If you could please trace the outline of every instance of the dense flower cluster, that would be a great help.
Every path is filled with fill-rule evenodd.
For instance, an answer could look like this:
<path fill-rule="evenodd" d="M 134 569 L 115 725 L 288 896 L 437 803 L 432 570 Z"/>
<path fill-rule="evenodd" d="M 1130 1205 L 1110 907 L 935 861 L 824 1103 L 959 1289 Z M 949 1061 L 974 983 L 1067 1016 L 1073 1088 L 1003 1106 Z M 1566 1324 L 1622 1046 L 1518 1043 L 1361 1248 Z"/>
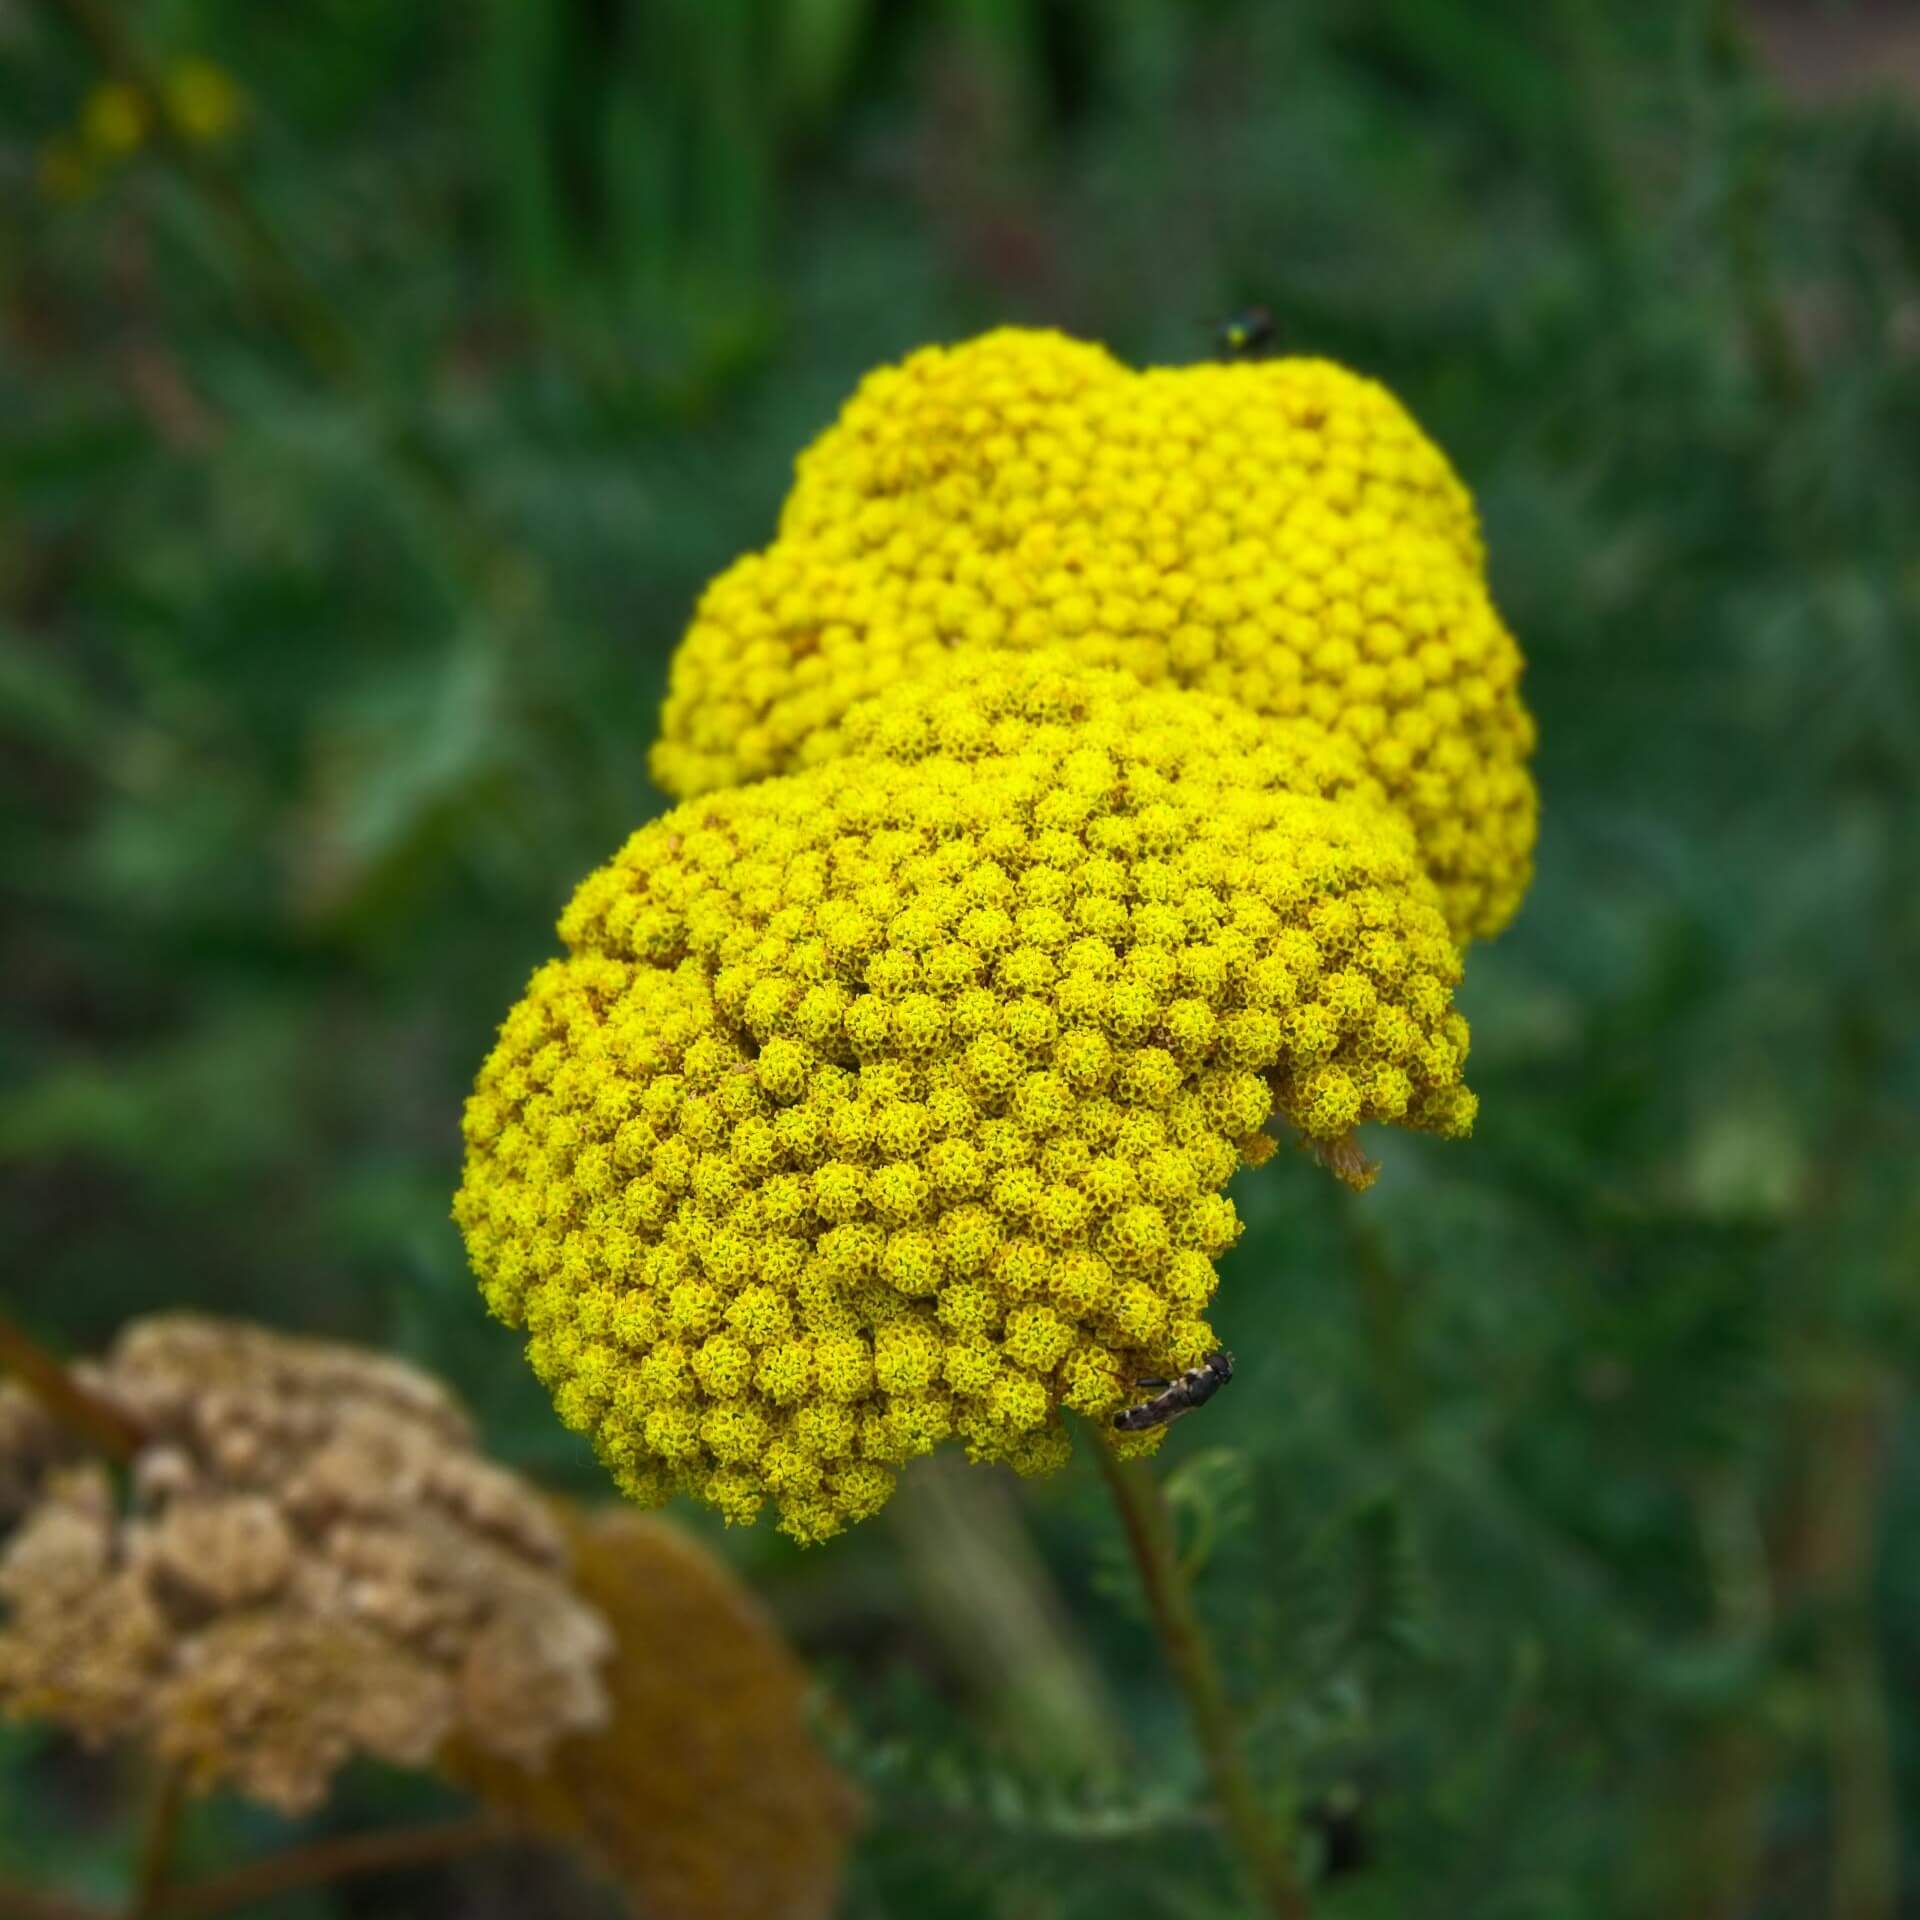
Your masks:
<path fill-rule="evenodd" d="M 787 1531 L 817 1541 L 881 1505 L 901 1464 L 954 1436 L 976 1457 L 1042 1472 L 1065 1456 L 1064 1412 L 1100 1418 L 1217 1345 L 1204 1314 L 1238 1223 L 1226 1183 L 1273 1152 L 1272 1117 L 1354 1186 L 1372 1175 L 1353 1130 L 1369 1120 L 1458 1135 L 1472 1123 L 1464 1022 L 1449 1007 L 1462 943 L 1507 921 L 1528 881 L 1535 811 L 1518 651 L 1490 604 L 1472 501 L 1444 458 L 1383 389 L 1320 361 L 1281 361 L 1130 373 L 1103 351 L 1048 333 L 1005 331 L 874 374 L 802 461 L 774 543 L 715 580 L 676 659 L 653 770 L 682 803 L 581 886 L 560 927 L 569 954 L 542 969 L 505 1024 L 469 1105 L 459 1220 L 493 1311 L 529 1330 L 532 1363 L 636 1500 L 690 1492 L 743 1522 L 772 1500 Z"/>
<path fill-rule="evenodd" d="M 772 1496 L 787 1531 L 817 1541 L 880 1506 L 901 1463 L 956 1434 L 974 1456 L 1040 1472 L 1065 1456 L 1062 1408 L 1100 1416 L 1132 1397 L 1137 1379 L 1197 1362 L 1218 1344 L 1203 1315 L 1239 1221 L 1222 1189 L 1239 1166 L 1270 1154 L 1269 1114 L 1332 1146 L 1370 1119 L 1457 1135 L 1471 1124 L 1464 1024 L 1448 1005 L 1459 959 L 1418 845 L 1367 756 L 1336 734 L 1264 720 L 1228 700 L 1086 667 L 1071 653 L 968 652 L 849 711 L 817 766 L 687 803 L 641 831 L 577 892 L 560 925 L 570 955 L 543 968 L 505 1024 L 467 1110 L 468 1166 L 455 1209 L 493 1310 L 530 1330 L 532 1362 L 632 1496 L 651 1503 L 683 1489 L 746 1521 Z"/>
<path fill-rule="evenodd" d="M 1131 372 L 1102 349 L 1047 332 L 1004 330 L 952 349 L 930 348 L 868 377 L 836 423 L 804 455 L 774 543 L 714 580 L 675 659 L 654 774 L 680 798 L 813 763 L 834 753 L 849 708 L 961 649 L 1070 648 L 1081 661 L 1221 694 L 1254 713 L 1304 719 L 1351 742 L 1413 828 L 1457 938 L 1493 934 L 1511 918 L 1528 883 L 1535 826 L 1531 719 L 1519 697 L 1520 654 L 1489 599 L 1472 500 L 1444 457 L 1385 389 L 1323 361 L 1288 359 Z"/>
<path fill-rule="evenodd" d="M 86 1384 L 146 1437 L 132 1466 L 132 1507 L 123 1507 L 103 1466 L 79 1463 L 52 1423 L 17 1389 L 0 1388 L 0 1521 L 18 1521 L 0 1548 L 0 1711 L 59 1722 L 86 1739 L 142 1741 L 201 1787 L 224 1783 L 290 1812 L 317 1805 L 338 1768 L 357 1753 L 418 1767 L 453 1739 L 508 1763 L 539 1766 L 559 1741 L 601 1725 L 610 1709 L 602 1673 L 614 1645 L 604 1618 L 570 1586 L 567 1538 L 535 1490 L 478 1454 L 466 1418 L 432 1379 L 385 1357 L 236 1324 L 172 1315 L 135 1324 Z"/>

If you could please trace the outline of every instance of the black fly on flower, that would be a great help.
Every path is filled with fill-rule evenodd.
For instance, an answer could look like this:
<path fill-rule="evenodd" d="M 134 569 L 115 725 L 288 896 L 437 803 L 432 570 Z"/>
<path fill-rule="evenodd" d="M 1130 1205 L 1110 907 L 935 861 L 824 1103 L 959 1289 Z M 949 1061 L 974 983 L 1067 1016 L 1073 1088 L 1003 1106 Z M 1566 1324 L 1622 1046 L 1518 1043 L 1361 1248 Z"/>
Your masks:
<path fill-rule="evenodd" d="M 1206 1404 L 1233 1378 L 1234 1364 L 1231 1354 L 1218 1349 L 1197 1367 L 1187 1369 L 1175 1380 L 1152 1378 L 1135 1381 L 1136 1387 L 1164 1389 L 1145 1402 L 1121 1410 L 1113 1416 L 1113 1426 L 1120 1431 L 1139 1432 L 1166 1424 Z"/>

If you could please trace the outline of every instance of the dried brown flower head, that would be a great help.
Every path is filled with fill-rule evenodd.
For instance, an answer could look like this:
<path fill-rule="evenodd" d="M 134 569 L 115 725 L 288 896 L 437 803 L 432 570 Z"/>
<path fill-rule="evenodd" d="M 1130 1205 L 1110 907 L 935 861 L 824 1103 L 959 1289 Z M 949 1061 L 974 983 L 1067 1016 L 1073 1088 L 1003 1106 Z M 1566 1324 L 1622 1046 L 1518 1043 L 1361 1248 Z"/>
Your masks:
<path fill-rule="evenodd" d="M 541 1494 L 479 1453 L 468 1420 L 444 1390 L 418 1370 L 361 1350 L 198 1317 L 164 1316 L 131 1325 L 107 1359 L 82 1375 L 91 1391 L 130 1419 L 142 1434 L 124 1507 L 103 1467 L 68 1464 L 50 1425 L 13 1391 L 0 1392 L 0 1520 L 21 1516 L 0 1550 L 0 1711 L 54 1720 L 89 1740 L 142 1740 L 204 1788 L 223 1783 L 293 1813 L 321 1802 L 334 1772 L 353 1754 L 424 1766 L 451 1743 L 536 1770 L 561 1739 L 600 1727 L 611 1711 L 603 1673 L 614 1643 L 605 1617 L 573 1587 L 568 1540 Z"/>
<path fill-rule="evenodd" d="M 72 1448 L 32 1394 L 11 1381 L 0 1379 L 0 1527 L 12 1526 L 36 1500 L 49 1470 L 68 1456 Z"/>

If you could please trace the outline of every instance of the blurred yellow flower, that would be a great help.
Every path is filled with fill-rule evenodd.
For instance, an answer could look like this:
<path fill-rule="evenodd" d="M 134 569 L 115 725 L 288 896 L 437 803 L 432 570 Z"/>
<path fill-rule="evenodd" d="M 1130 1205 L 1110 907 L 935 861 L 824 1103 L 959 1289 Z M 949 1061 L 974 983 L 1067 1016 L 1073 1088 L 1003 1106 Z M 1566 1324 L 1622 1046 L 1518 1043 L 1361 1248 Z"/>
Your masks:
<path fill-rule="evenodd" d="M 204 58 L 192 57 L 176 62 L 165 77 L 164 92 L 168 117 L 183 136 L 196 143 L 215 144 L 233 135 L 245 112 L 245 98 L 237 83 L 224 68 Z"/>
<path fill-rule="evenodd" d="M 141 147 L 151 127 L 146 97 L 136 88 L 120 81 L 106 81 L 95 87 L 84 102 L 80 117 L 80 131 L 88 149 L 100 159 L 111 161 L 126 157 Z"/>

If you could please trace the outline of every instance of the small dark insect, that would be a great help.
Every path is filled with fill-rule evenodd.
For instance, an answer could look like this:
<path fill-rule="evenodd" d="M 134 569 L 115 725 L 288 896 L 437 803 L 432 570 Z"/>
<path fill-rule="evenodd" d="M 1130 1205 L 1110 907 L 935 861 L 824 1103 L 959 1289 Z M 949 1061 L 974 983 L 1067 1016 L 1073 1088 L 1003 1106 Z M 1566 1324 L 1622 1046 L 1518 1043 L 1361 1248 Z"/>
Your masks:
<path fill-rule="evenodd" d="M 1216 349 L 1220 357 L 1228 359 L 1256 357 L 1273 347 L 1277 336 L 1277 326 L 1271 310 L 1263 305 L 1245 309 L 1221 322 L 1215 330 Z"/>
<path fill-rule="evenodd" d="M 1146 1402 L 1120 1411 L 1113 1416 L 1114 1428 L 1130 1432 L 1146 1430 L 1167 1423 L 1207 1403 L 1232 1378 L 1234 1363 L 1231 1355 L 1223 1350 L 1211 1354 L 1201 1365 L 1185 1370 L 1177 1380 L 1145 1379 L 1134 1382 L 1139 1387 L 1164 1389 Z"/>

